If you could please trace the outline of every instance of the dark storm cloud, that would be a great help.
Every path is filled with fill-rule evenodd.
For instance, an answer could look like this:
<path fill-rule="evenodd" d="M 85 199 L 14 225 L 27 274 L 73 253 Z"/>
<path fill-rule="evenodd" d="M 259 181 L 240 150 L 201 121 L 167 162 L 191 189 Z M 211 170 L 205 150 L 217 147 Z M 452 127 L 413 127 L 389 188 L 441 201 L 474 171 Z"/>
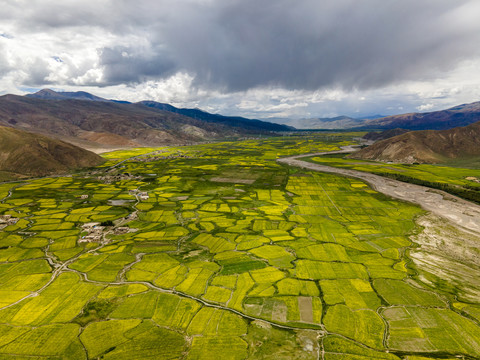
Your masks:
<path fill-rule="evenodd" d="M 158 79 L 167 77 L 177 70 L 193 75 L 198 86 L 234 91 L 264 86 L 279 86 L 288 89 L 316 90 L 321 88 L 366 89 L 377 88 L 408 80 L 432 80 L 455 68 L 461 60 L 479 57 L 480 23 L 475 15 L 480 9 L 476 0 L 408 0 L 396 1 L 374 0 L 261 0 L 147 0 L 63 1 L 31 0 L 27 2 L 6 0 L 4 18 L 16 18 L 18 30 L 37 32 L 72 28 L 72 37 L 86 35 L 93 29 L 101 29 L 109 40 L 109 45 L 99 45 L 99 66 L 103 69 L 105 85 L 142 82 L 147 79 Z M 467 5 L 474 9 L 469 11 L 461 10 Z M 135 42 L 143 39 L 141 47 Z"/>
<path fill-rule="evenodd" d="M 455 18 L 455 9 L 462 3 L 451 1 L 417 1 L 405 0 L 400 2 L 384 1 L 299 1 L 275 0 L 271 1 L 243 0 L 239 1 L 216 2 L 214 6 L 199 7 L 193 11 L 186 9 L 179 16 L 169 20 L 158 37 L 175 54 L 178 65 L 195 74 L 199 83 L 225 87 L 230 90 L 243 90 L 257 86 L 276 85 L 291 89 L 315 89 L 330 86 L 339 86 L 347 89 L 380 87 L 396 81 L 430 77 L 457 64 L 459 59 L 467 58 L 478 51 L 480 28 L 477 21 L 463 23 L 464 19 Z"/>
<path fill-rule="evenodd" d="M 154 49 L 138 49 L 121 46 L 110 48 L 105 48 L 101 51 L 100 62 L 104 69 L 103 77 L 106 85 L 122 83 L 138 83 L 149 79 L 165 77 L 172 75 L 175 68 L 174 64 L 163 51 Z"/>

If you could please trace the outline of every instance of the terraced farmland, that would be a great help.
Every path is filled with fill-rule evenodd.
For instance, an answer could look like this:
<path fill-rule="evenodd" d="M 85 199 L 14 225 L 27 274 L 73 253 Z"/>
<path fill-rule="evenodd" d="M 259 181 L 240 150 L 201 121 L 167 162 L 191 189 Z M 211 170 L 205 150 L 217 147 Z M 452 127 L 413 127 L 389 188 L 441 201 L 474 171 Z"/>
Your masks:
<path fill-rule="evenodd" d="M 178 359 L 401 359 L 480 358 L 480 305 L 452 286 L 438 287 L 429 281 L 428 268 L 419 273 L 409 255 L 416 246 L 409 237 L 422 231 L 414 220 L 424 213 L 420 208 L 382 196 L 359 180 L 292 168 L 274 162 L 279 156 L 337 150 L 341 145 L 348 145 L 353 134 L 329 134 L 239 141 L 172 148 L 128 150 L 106 154 L 109 162 L 87 174 L 0 185 L 0 214 L 13 219 L 0 233 L 0 358 L 97 359 Z"/>

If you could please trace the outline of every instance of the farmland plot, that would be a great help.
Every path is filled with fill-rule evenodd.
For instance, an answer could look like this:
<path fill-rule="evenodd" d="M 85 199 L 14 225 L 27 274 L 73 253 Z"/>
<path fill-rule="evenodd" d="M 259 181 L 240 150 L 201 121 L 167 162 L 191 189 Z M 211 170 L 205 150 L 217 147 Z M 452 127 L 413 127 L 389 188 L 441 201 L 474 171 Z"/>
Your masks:
<path fill-rule="evenodd" d="M 221 359 L 291 358 L 306 359 L 416 359 L 442 357 L 480 357 L 479 303 L 465 303 L 439 288 L 423 286 L 415 269 L 410 266 L 409 250 L 415 246 L 409 236 L 418 230 L 414 218 L 422 212 L 419 208 L 384 197 L 358 180 L 288 168 L 273 161 L 279 157 L 299 153 L 337 150 L 340 145 L 348 145 L 352 134 L 298 136 L 152 149 L 141 148 L 105 154 L 109 161 L 90 174 L 36 180 L 0 187 L 0 214 L 16 218 L 0 231 L 0 357 L 140 359 L 148 358 Z M 119 160 L 127 160 L 112 170 L 107 169 Z"/>

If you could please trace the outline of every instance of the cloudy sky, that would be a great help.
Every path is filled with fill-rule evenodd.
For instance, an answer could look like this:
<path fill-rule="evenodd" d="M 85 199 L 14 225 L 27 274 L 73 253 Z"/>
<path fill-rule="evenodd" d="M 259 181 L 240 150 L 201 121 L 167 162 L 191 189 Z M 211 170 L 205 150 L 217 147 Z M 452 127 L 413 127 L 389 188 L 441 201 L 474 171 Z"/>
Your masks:
<path fill-rule="evenodd" d="M 84 90 L 108 98 L 133 101 L 153 100 L 183 107 L 199 107 L 211 112 L 260 118 L 286 117 L 295 118 L 336 116 L 340 115 L 361 116 L 435 110 L 467 102 L 480 101 L 480 0 L 166 0 L 0 0 L 0 94 L 23 94 L 46 87 L 66 91 Z"/>

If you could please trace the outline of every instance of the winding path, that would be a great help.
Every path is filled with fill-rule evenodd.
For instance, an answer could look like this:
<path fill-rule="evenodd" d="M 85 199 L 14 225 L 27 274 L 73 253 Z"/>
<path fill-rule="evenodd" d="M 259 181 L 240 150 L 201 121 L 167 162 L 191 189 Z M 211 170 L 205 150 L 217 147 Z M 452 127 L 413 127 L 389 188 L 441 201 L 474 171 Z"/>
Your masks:
<path fill-rule="evenodd" d="M 480 205 L 475 204 L 439 190 L 386 178 L 378 175 L 349 169 L 339 168 L 307 162 L 299 159 L 306 157 L 332 154 L 347 153 L 357 150 L 351 146 L 342 147 L 343 150 L 332 152 L 325 152 L 299 155 L 283 158 L 276 160 L 280 163 L 311 170 L 336 174 L 360 179 L 367 182 L 377 191 L 392 197 L 417 204 L 426 210 L 450 221 L 454 224 L 476 234 L 480 234 Z"/>

